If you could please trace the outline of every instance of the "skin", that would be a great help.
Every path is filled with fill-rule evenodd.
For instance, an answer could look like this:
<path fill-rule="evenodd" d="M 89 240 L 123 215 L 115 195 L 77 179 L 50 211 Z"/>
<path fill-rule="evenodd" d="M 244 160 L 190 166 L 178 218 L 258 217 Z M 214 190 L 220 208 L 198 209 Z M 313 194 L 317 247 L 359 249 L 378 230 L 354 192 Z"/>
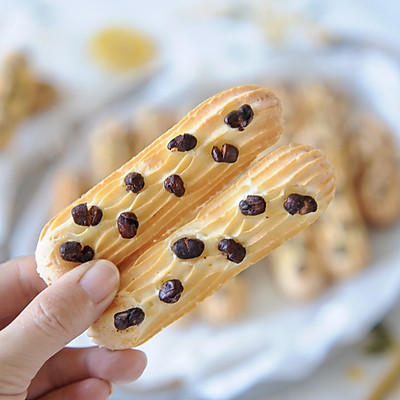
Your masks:
<path fill-rule="evenodd" d="M 107 399 L 111 391 L 111 383 L 125 383 L 138 379 L 146 365 L 146 356 L 139 350 L 131 350 L 111 351 L 107 349 L 95 347 L 85 348 L 66 348 L 66 344 L 86 330 L 102 313 L 113 300 L 119 285 L 119 274 L 117 269 L 112 263 L 102 260 L 91 261 L 74 268 L 48 288 L 37 272 L 33 256 L 8 261 L 0 266 L 0 400 L 39 399 L 51 400 L 56 399 Z"/>

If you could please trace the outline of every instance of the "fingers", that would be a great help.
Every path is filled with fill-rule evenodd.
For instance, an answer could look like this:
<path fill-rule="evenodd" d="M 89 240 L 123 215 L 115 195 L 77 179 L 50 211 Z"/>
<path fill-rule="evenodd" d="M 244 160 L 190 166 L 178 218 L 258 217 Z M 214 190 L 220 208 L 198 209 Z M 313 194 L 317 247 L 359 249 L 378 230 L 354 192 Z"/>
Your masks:
<path fill-rule="evenodd" d="M 36 271 L 36 264 L 33 256 L 19 258 L 0 264 L 0 330 L 13 320 L 26 306 L 36 295 L 46 288 L 45 282 L 41 279 Z"/>
<path fill-rule="evenodd" d="M 111 388 L 109 383 L 105 381 L 99 379 L 91 378 L 93 379 L 88 379 L 78 382 L 69 385 L 53 391 L 40 398 L 40 400 L 85 400 L 89 399 L 104 400 L 108 399 L 108 398 L 111 393 Z"/>
<path fill-rule="evenodd" d="M 146 365 L 146 356 L 142 351 L 134 350 L 112 351 L 102 348 L 93 347 L 91 348 L 66 348 L 47 361 L 32 382 L 29 388 L 28 398 L 37 398 L 54 389 L 63 386 L 92 377 L 115 383 L 131 382 L 139 378 L 143 371 Z"/>
<path fill-rule="evenodd" d="M 83 332 L 99 317 L 115 296 L 119 283 L 119 276 L 117 268 L 110 262 L 102 260 L 97 260 L 78 266 L 66 274 L 55 283 L 40 293 L 13 322 L 0 332 L 0 364 L 5 372 L 0 378 L 0 389 L 2 381 L 6 389 L 15 390 L 15 385 L 23 391 L 45 362 L 74 338 Z"/>

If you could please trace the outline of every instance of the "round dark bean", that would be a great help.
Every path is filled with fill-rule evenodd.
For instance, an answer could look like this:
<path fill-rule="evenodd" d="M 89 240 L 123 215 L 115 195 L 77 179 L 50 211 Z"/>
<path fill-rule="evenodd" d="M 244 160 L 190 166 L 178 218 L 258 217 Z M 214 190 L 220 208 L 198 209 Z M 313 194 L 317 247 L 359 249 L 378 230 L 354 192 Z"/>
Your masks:
<path fill-rule="evenodd" d="M 101 221 L 103 213 L 101 209 L 96 206 L 92 206 L 88 210 L 87 203 L 83 203 L 76 206 L 71 210 L 71 214 L 73 218 L 75 223 L 82 226 L 93 226 L 97 225 Z"/>
<path fill-rule="evenodd" d="M 246 104 L 242 106 L 237 110 L 233 110 L 225 116 L 224 122 L 232 128 L 236 128 L 240 131 L 243 131 L 245 127 L 247 127 L 253 119 L 254 113 L 250 105 Z"/>
<path fill-rule="evenodd" d="M 246 199 L 241 201 L 240 200 L 239 207 L 243 215 L 250 216 L 258 215 L 264 213 L 266 209 L 266 203 L 262 196 L 254 195 L 248 195 Z"/>
<path fill-rule="evenodd" d="M 89 209 L 90 219 L 90 224 L 93 226 L 95 226 L 99 224 L 102 218 L 103 214 L 102 210 L 98 207 L 97 206 L 93 206 Z"/>
<path fill-rule="evenodd" d="M 184 289 L 184 288 L 181 282 L 177 279 L 173 279 L 167 281 L 163 283 L 161 290 L 159 292 L 159 296 L 160 300 L 166 303 L 175 303 L 179 300 Z"/>
<path fill-rule="evenodd" d="M 94 252 L 91 247 L 86 245 L 82 248 L 81 243 L 74 241 L 68 241 L 60 245 L 59 250 L 60 255 L 63 260 L 71 262 L 82 262 L 80 263 L 86 262 L 92 260 L 94 256 Z"/>
<path fill-rule="evenodd" d="M 217 162 L 233 163 L 236 162 L 239 154 L 239 150 L 234 146 L 229 144 L 223 144 L 221 151 L 217 146 L 213 146 L 211 154 L 212 154 L 213 159 Z"/>
<path fill-rule="evenodd" d="M 143 188 L 145 184 L 144 179 L 142 175 L 136 172 L 132 172 L 125 176 L 124 182 L 126 186 L 126 190 L 129 192 L 137 193 L 141 191 Z"/>
<path fill-rule="evenodd" d="M 227 255 L 227 259 L 233 262 L 238 263 L 242 262 L 246 254 L 246 249 L 238 242 L 232 239 L 224 239 L 219 242 L 218 247 L 219 250 L 226 255 Z"/>
<path fill-rule="evenodd" d="M 302 215 L 317 211 L 318 206 L 316 201 L 312 197 L 300 195 L 300 194 L 293 193 L 288 196 L 284 202 L 283 206 L 286 211 L 291 215 L 298 214 Z"/>
<path fill-rule="evenodd" d="M 168 143 L 167 148 L 170 150 L 175 149 L 181 152 L 185 152 L 191 150 L 196 147 L 197 143 L 197 140 L 195 136 L 191 135 L 192 134 L 185 133 L 174 138 Z"/>
<path fill-rule="evenodd" d="M 171 250 L 175 253 L 178 258 L 183 259 L 189 259 L 199 257 L 203 252 L 205 247 L 204 244 L 201 240 L 197 239 L 189 238 L 185 237 L 178 240 L 174 243 Z"/>
<path fill-rule="evenodd" d="M 114 326 L 119 330 L 124 330 L 131 326 L 140 325 L 144 321 L 145 315 L 144 311 L 140 307 L 136 307 L 114 314 Z"/>
<path fill-rule="evenodd" d="M 76 206 L 71 210 L 71 214 L 75 223 L 82 226 L 90 226 L 90 217 L 89 212 L 87 207 L 87 203 L 83 203 Z"/>
<path fill-rule="evenodd" d="M 119 232 L 123 238 L 129 239 L 134 237 L 136 235 L 138 227 L 139 227 L 139 223 L 135 214 L 131 212 L 124 212 L 120 214 L 120 215 L 117 222 Z"/>
<path fill-rule="evenodd" d="M 87 262 L 93 259 L 94 255 L 94 251 L 93 250 L 90 246 L 87 245 L 83 247 L 81 254 L 78 261 L 82 263 Z"/>
<path fill-rule="evenodd" d="M 182 179 L 181 179 L 179 175 L 172 175 L 165 179 L 164 183 L 164 187 L 166 191 L 173 194 L 178 197 L 182 197 L 184 195 L 185 191 L 184 183 Z"/>

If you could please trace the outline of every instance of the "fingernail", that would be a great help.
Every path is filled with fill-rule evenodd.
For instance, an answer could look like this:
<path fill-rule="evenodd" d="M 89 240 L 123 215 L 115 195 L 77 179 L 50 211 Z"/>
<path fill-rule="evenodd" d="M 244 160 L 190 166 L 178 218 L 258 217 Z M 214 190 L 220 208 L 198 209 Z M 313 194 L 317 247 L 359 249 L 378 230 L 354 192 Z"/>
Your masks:
<path fill-rule="evenodd" d="M 94 303 L 99 303 L 107 297 L 116 289 L 119 279 L 119 277 L 115 266 L 111 262 L 104 260 L 98 260 L 90 268 L 82 277 L 79 282 L 80 286 L 86 290 L 92 299 Z"/>

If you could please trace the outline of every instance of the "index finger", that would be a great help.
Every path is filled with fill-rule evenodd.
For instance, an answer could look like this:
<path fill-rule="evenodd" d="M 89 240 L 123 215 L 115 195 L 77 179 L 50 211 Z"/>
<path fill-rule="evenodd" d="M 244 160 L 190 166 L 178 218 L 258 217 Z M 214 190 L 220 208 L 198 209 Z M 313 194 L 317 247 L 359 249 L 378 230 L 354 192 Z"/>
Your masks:
<path fill-rule="evenodd" d="M 36 263 L 33 255 L 10 260 L 0 265 L 0 330 L 5 326 L 20 313 L 31 300 L 46 287 L 45 282 L 41 279 L 36 270 Z"/>

